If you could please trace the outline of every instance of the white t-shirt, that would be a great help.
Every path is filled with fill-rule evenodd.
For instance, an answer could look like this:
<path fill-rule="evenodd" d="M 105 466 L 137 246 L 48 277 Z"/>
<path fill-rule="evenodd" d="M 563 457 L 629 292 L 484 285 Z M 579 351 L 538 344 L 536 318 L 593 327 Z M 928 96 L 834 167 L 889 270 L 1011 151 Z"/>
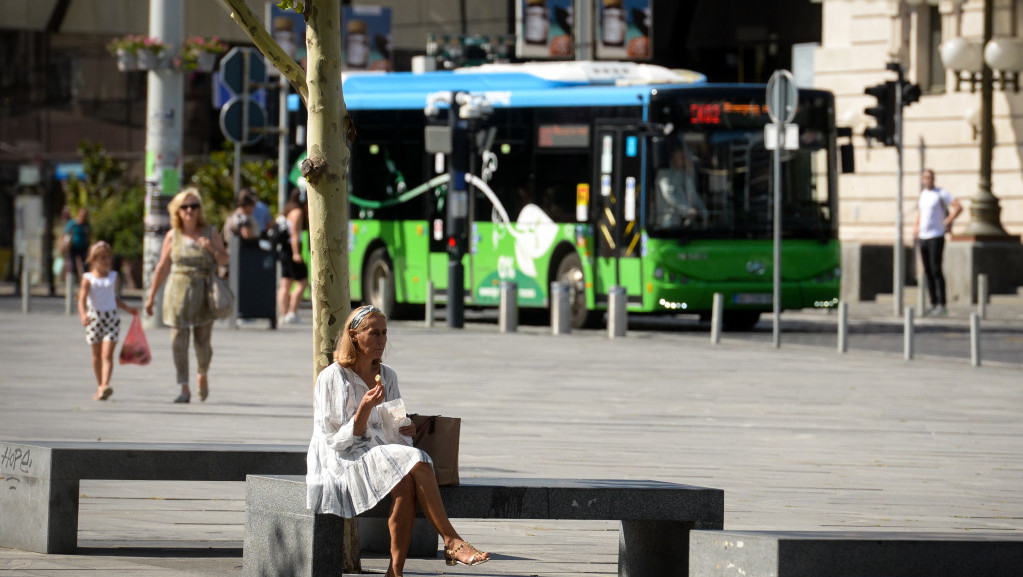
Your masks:
<path fill-rule="evenodd" d="M 942 237 L 945 233 L 944 221 L 948 213 L 948 206 L 955 200 L 946 189 L 939 188 L 922 190 L 918 199 L 919 217 L 919 239 L 928 239 Z"/>
<path fill-rule="evenodd" d="M 98 311 L 109 311 L 117 309 L 116 291 L 116 283 L 117 275 L 116 271 L 109 271 L 106 277 L 98 277 L 93 272 L 88 272 L 83 275 L 84 279 L 88 280 L 90 287 L 87 297 L 87 305 L 92 309 Z"/>

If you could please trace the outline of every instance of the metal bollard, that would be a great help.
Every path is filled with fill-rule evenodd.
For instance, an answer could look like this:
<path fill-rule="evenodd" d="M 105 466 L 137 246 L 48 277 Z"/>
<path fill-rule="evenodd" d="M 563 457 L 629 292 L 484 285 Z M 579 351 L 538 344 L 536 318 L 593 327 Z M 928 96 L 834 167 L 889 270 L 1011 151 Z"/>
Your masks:
<path fill-rule="evenodd" d="M 72 315 L 72 304 L 73 300 L 72 291 L 73 293 L 72 284 L 72 276 L 69 271 L 65 276 L 65 314 L 68 316 Z"/>
<path fill-rule="evenodd" d="M 910 360 L 913 358 L 914 349 L 914 311 L 913 307 L 905 307 L 904 324 L 904 360 Z"/>
<path fill-rule="evenodd" d="M 980 322 L 981 318 L 979 314 L 975 313 L 971 313 L 970 318 L 970 335 L 971 357 L 971 365 L 978 368 L 981 364 L 981 331 Z"/>
<path fill-rule="evenodd" d="M 628 321 L 626 303 L 627 305 L 627 293 L 625 287 L 621 286 L 612 286 L 609 290 L 609 298 L 608 321 L 607 329 L 609 338 L 624 337 L 626 334 Z"/>
<path fill-rule="evenodd" d="M 988 280 L 988 274 L 979 274 L 977 277 L 977 301 L 978 313 L 981 319 L 986 318 L 986 306 L 988 302 L 989 295 Z"/>
<path fill-rule="evenodd" d="M 517 291 L 517 283 L 508 281 L 502 281 L 500 285 L 499 331 L 500 333 L 516 332 L 518 320 Z"/>
<path fill-rule="evenodd" d="M 29 273 L 27 270 L 25 258 L 22 255 L 20 269 L 21 275 L 21 279 L 22 312 L 24 314 L 29 314 L 30 310 L 30 290 Z"/>
<path fill-rule="evenodd" d="M 427 281 L 426 286 L 425 315 L 425 326 L 431 329 L 434 325 L 434 285 L 432 281 Z"/>
<path fill-rule="evenodd" d="M 722 329 L 723 303 L 723 293 L 713 293 L 712 307 L 711 328 L 711 340 L 712 344 L 719 344 Z"/>
<path fill-rule="evenodd" d="M 567 284 L 555 282 L 551 284 L 550 292 L 551 306 L 551 326 L 553 335 L 569 334 L 571 329 L 569 298 L 569 288 Z"/>
<path fill-rule="evenodd" d="M 846 353 L 848 349 L 848 303 L 844 302 L 840 302 L 838 306 L 838 328 L 837 349 L 839 353 Z"/>

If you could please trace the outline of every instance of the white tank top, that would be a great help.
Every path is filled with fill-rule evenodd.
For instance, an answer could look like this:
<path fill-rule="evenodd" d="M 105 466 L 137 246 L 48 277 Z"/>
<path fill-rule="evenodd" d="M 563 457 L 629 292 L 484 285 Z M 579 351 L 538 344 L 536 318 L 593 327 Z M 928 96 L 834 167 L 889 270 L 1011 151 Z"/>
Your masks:
<path fill-rule="evenodd" d="M 110 271 L 106 277 L 99 277 L 91 272 L 87 272 L 82 276 L 89 282 L 90 288 L 87 297 L 87 303 L 90 308 L 97 311 L 108 311 L 117 309 L 116 291 L 116 283 L 117 275 L 116 271 Z"/>

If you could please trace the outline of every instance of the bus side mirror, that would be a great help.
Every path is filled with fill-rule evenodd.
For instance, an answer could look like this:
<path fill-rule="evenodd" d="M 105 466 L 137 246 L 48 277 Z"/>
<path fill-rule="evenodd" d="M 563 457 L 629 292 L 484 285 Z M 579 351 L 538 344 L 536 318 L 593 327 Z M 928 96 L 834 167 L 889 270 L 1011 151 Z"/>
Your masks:
<path fill-rule="evenodd" d="M 660 169 L 667 168 L 670 164 L 670 153 L 668 143 L 664 137 L 656 136 L 651 138 L 651 159 L 654 169 Z"/>

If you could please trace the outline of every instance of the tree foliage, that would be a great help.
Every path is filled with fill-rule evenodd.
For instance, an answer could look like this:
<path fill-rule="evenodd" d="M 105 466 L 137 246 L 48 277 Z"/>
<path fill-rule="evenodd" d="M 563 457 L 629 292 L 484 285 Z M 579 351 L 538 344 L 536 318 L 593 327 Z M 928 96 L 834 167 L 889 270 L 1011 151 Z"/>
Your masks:
<path fill-rule="evenodd" d="M 144 212 L 145 188 L 139 180 L 130 178 L 127 173 L 127 163 L 109 155 L 101 143 L 82 140 L 77 149 L 83 165 L 84 179 L 72 176 L 67 183 L 67 197 L 69 207 L 74 215 L 80 208 L 85 208 L 88 212 L 94 240 L 103 240 L 109 243 L 117 255 L 129 260 L 139 259 L 142 255 L 143 222 L 138 216 Z"/>
<path fill-rule="evenodd" d="M 233 171 L 233 145 L 225 142 L 223 148 L 212 152 L 200 162 L 191 162 L 184 171 L 191 176 L 187 179 L 199 188 L 204 197 L 207 220 L 219 229 L 235 207 L 235 197 Z M 242 161 L 240 185 L 257 194 L 260 199 L 273 209 L 277 205 L 278 197 L 276 175 L 276 161 L 263 159 Z"/>

